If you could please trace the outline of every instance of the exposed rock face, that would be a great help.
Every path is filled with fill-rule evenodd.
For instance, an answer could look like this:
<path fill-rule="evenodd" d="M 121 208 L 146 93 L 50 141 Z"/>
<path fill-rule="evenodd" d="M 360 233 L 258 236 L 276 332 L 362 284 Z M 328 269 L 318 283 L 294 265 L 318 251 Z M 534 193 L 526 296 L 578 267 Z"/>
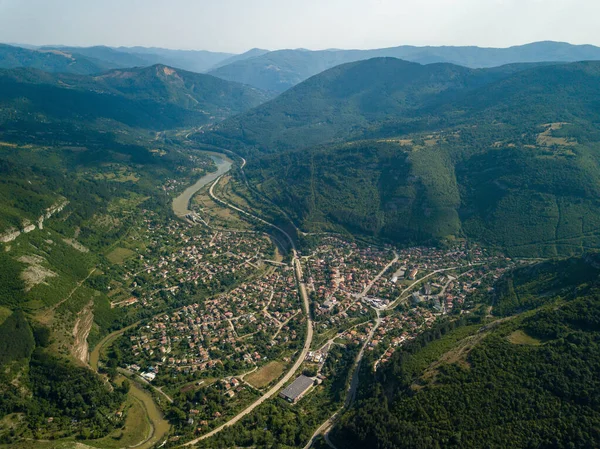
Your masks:
<path fill-rule="evenodd" d="M 20 230 L 13 227 L 9 228 L 0 234 L 0 243 L 8 243 L 15 240 L 17 238 L 23 233 L 30 233 L 36 229 L 43 230 L 43 225 L 45 220 L 60 212 L 69 204 L 69 200 L 63 199 L 45 210 L 43 214 L 39 217 L 36 223 L 31 223 L 29 219 L 24 219 L 22 225 L 22 229 Z"/>
<path fill-rule="evenodd" d="M 41 231 L 43 228 L 43 224 L 45 219 L 49 219 L 55 214 L 60 212 L 69 204 L 69 200 L 63 200 L 62 202 L 56 203 L 45 211 L 45 213 L 40 216 L 38 220 L 38 227 Z"/>
<path fill-rule="evenodd" d="M 5 243 L 7 243 L 15 240 L 21 233 L 20 231 L 15 228 L 9 228 L 7 231 L 2 234 L 0 234 L 0 242 Z"/>

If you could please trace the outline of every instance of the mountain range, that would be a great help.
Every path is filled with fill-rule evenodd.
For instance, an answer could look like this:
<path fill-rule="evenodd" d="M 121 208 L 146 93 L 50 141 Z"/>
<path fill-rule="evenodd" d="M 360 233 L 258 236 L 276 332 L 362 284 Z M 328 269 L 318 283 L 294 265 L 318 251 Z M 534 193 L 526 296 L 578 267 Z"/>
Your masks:
<path fill-rule="evenodd" d="M 577 253 L 598 245 L 599 183 L 599 123 L 600 62 L 557 64 L 514 65 L 488 69 L 470 69 L 450 64 L 421 65 L 387 57 L 338 66 L 307 80 L 269 102 L 214 127 L 213 131 L 196 137 L 200 141 L 235 150 L 250 157 L 246 171 L 250 180 L 269 198 L 279 204 L 304 230 L 333 230 L 414 243 L 465 236 L 507 249 L 510 254 L 552 256 Z"/>
<path fill-rule="evenodd" d="M 480 49 L 473 47 L 405 47 L 368 51 L 251 50 L 241 55 L 139 48 L 0 47 L 0 381 L 0 444 L 14 447 L 84 445 L 74 438 L 102 448 L 131 444 L 123 437 L 151 402 L 124 403 L 134 382 L 115 382 L 124 351 L 136 340 L 127 335 L 103 357 L 104 378 L 79 364 L 109 332 L 147 324 L 150 318 L 205 300 L 241 285 L 234 274 L 243 258 L 231 257 L 231 268 L 215 270 L 216 255 L 202 257 L 194 232 L 207 233 L 205 250 L 221 238 L 232 256 L 227 236 L 266 230 L 253 218 L 239 229 L 211 218 L 209 231 L 173 224 L 172 198 L 214 167 L 209 156 L 196 150 L 209 148 L 245 157 L 216 188 L 231 202 L 288 230 L 301 253 L 308 254 L 321 233 L 348 246 L 328 269 L 307 263 L 304 276 L 312 291 L 304 311 L 297 302 L 276 333 L 300 330 L 291 320 L 305 311 L 309 331 L 321 282 L 371 283 L 357 299 L 347 290 L 352 307 L 385 292 L 394 272 L 418 266 L 420 277 L 403 287 L 394 309 L 336 311 L 336 318 L 315 319 L 313 348 L 335 338 L 339 359 L 326 358 L 318 371 L 325 380 L 294 406 L 274 397 L 237 423 L 241 436 L 264 434 L 276 445 L 283 434 L 296 447 L 303 447 L 322 420 L 309 413 L 319 406 L 336 425 L 330 436 L 338 447 L 422 448 L 427 447 L 478 448 L 483 440 L 492 447 L 593 447 L 599 439 L 599 386 L 600 258 L 589 251 L 600 247 L 600 65 L 600 48 L 554 43 L 540 43 L 508 49 Z M 246 393 L 217 381 L 214 398 L 196 389 L 203 382 L 191 372 L 179 383 L 155 384 L 165 418 L 177 423 L 162 445 L 181 445 L 180 428 L 192 434 L 212 428 L 193 420 L 199 403 L 241 405 L 222 395 L 226 389 L 244 399 Z M 412 314 L 407 305 L 411 287 L 432 288 L 439 292 L 419 304 L 423 311 L 454 299 L 457 307 L 426 325 L 408 321 L 387 334 L 380 323 Z M 386 261 L 365 249 L 368 271 L 342 275 L 336 264 L 349 266 L 364 242 L 413 247 L 415 258 L 397 255 L 376 278 Z M 322 393 L 338 395 L 340 407 L 348 384 L 361 377 L 356 402 L 350 408 L 323 408 Z M 194 350 L 207 346 L 229 370 L 230 362 L 206 330 L 189 317 L 182 318 L 205 333 Z M 179 260 L 192 281 L 201 267 L 210 267 L 210 279 L 187 288 L 173 256 L 194 253 Z M 453 249 L 433 266 L 418 244 Z M 286 274 L 285 289 L 270 297 L 291 304 L 295 280 Z M 366 325 L 377 322 L 366 339 L 345 339 L 344 333 Z M 249 438 L 243 444 L 205 439 L 201 447 L 250 447 Z M 296 438 L 289 425 L 299 413 L 308 416 Z M 268 336 L 262 329 L 243 324 L 250 339 Z M 450 283 L 460 286 L 465 308 L 459 307 Z M 247 265 L 258 256 L 240 243 Z M 281 418 L 263 419 L 269 410 L 282 409 Z M 353 319 L 339 328 L 334 322 L 343 314 Z M 204 375 L 221 378 L 230 371 L 204 371 Z M 263 282 L 253 274 L 247 279 L 263 291 Z M 121 298 L 141 306 L 119 308 Z M 217 270 L 227 276 L 221 285 L 215 282 Z M 469 255 L 478 252 L 482 263 L 473 264 Z M 181 338 L 187 355 L 193 343 Z M 248 303 L 261 296 L 239 296 Z M 164 341 L 180 338 L 165 332 Z M 114 417 L 127 416 L 125 427 Z M 189 248 L 174 250 L 173 241 Z"/>
<path fill-rule="evenodd" d="M 282 92 L 318 73 L 341 64 L 379 57 L 391 57 L 424 64 L 439 63 L 450 63 L 471 68 L 486 68 L 516 63 L 553 62 L 570 62 L 600 59 L 600 48 L 590 45 L 573 45 L 566 43 L 547 41 L 506 48 L 484 48 L 472 46 L 456 47 L 447 46 L 431 47 L 402 46 L 389 48 L 366 50 L 326 50 L 314 51 L 303 49 L 289 49 L 272 51 L 255 48 L 241 54 L 235 54 L 204 51 L 191 51 L 138 47 L 121 47 L 115 48 L 103 46 L 85 47 L 49 46 L 24 48 L 4 45 L 0 47 L 0 68 L 31 67 L 53 72 L 63 72 L 83 74 L 92 74 L 116 68 L 141 67 L 161 64 L 184 70 L 201 73 L 207 72 L 217 77 L 253 86 L 267 91 Z"/>
<path fill-rule="evenodd" d="M 316 74 L 341 64 L 379 57 L 391 57 L 424 64 L 443 62 L 474 68 L 494 67 L 513 63 L 542 62 L 548 61 L 569 62 L 600 59 L 600 48 L 589 45 L 573 45 L 557 42 L 538 42 L 525 45 L 506 48 L 454 47 L 447 46 L 439 47 L 426 47 L 404 46 L 390 48 L 369 50 L 324 50 L 320 51 L 298 50 L 281 50 L 269 52 L 255 57 L 246 58 L 212 70 L 209 73 L 222 78 L 247 84 L 266 90 L 282 92 Z"/>
<path fill-rule="evenodd" d="M 35 128 L 42 120 L 56 123 L 68 121 L 82 123 L 87 127 L 102 119 L 115 121 L 131 127 L 161 130 L 185 126 L 198 126 L 242 112 L 260 104 L 269 98 L 268 94 L 251 87 L 227 81 L 208 75 L 178 70 L 162 65 L 157 65 L 144 68 L 117 69 L 95 76 L 45 72 L 32 69 L 17 69 L 0 71 L 0 103 L 5 126 L 10 122 L 18 122 L 21 128 L 27 123 Z"/>

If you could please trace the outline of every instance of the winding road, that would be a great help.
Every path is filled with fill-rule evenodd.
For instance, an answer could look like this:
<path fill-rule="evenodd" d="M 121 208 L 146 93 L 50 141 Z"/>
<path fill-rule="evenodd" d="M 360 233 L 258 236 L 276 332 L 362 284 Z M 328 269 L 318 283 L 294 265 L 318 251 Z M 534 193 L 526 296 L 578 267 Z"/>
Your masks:
<path fill-rule="evenodd" d="M 210 187 L 209 192 L 210 197 L 218 203 L 277 230 L 283 234 L 289 242 L 292 249 L 292 261 L 299 292 L 302 299 L 304 311 L 307 319 L 306 338 L 303 347 L 294 364 L 281 380 L 258 399 L 242 411 L 225 423 L 209 432 L 195 439 L 184 444 L 184 446 L 191 446 L 202 440 L 212 437 L 227 427 L 234 425 L 273 396 L 296 374 L 309 352 L 313 337 L 313 324 L 310 315 L 310 310 L 307 292 L 303 277 L 302 269 L 295 245 L 293 240 L 288 233 L 281 228 L 258 217 L 244 210 L 217 197 L 214 193 L 214 188 L 219 182 L 223 175 L 220 175 L 213 183 Z M 246 164 L 244 159 L 242 166 Z"/>

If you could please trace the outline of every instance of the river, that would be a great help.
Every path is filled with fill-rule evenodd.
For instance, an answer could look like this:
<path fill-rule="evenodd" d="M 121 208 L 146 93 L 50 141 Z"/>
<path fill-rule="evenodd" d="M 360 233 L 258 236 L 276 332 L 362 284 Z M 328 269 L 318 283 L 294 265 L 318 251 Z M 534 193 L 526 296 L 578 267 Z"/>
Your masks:
<path fill-rule="evenodd" d="M 209 173 L 202 177 L 194 184 L 186 189 L 183 193 L 173 200 L 173 209 L 176 216 L 180 217 L 184 217 L 191 212 L 189 209 L 189 205 L 192 197 L 202 188 L 215 180 L 220 176 L 228 172 L 232 168 L 233 161 L 221 154 L 213 153 L 208 154 L 218 167 L 216 172 Z"/>

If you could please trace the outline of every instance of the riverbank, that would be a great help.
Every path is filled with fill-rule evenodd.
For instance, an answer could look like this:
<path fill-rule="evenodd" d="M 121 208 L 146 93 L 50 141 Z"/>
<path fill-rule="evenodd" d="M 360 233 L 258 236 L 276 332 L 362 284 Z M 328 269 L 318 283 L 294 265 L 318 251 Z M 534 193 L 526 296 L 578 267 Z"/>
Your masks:
<path fill-rule="evenodd" d="M 177 217 L 182 218 L 191 213 L 189 209 L 189 205 L 192 198 L 198 191 L 218 178 L 229 171 L 233 165 L 233 160 L 223 154 L 210 152 L 205 152 L 203 153 L 208 154 L 217 166 L 217 171 L 207 174 L 202 177 L 194 184 L 184 190 L 184 192 L 173 200 L 173 211 Z"/>

